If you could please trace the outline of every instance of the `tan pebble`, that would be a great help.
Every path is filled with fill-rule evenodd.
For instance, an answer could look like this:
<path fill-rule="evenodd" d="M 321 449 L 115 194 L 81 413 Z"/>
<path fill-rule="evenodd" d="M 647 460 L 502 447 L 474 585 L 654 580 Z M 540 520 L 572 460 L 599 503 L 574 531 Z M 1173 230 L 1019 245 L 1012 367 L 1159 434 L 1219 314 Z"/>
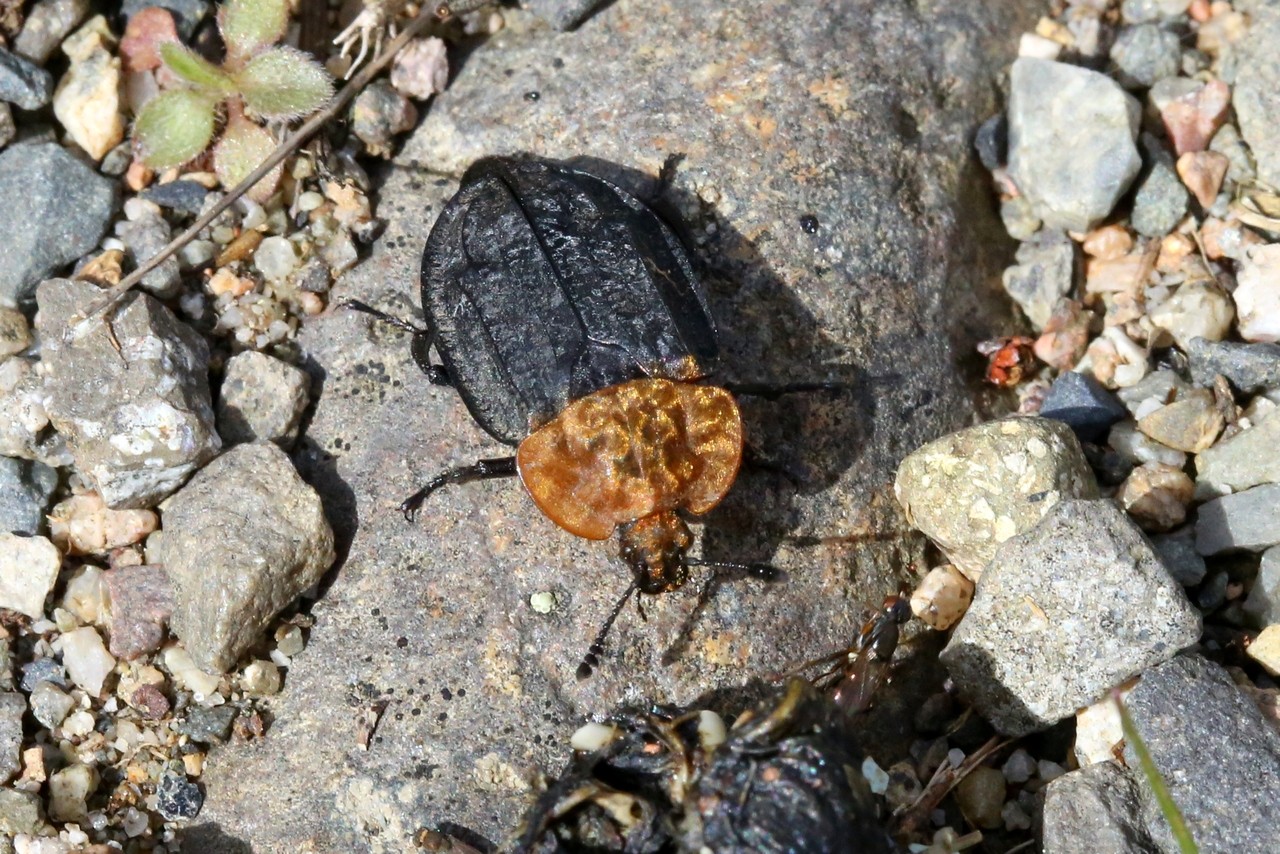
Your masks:
<path fill-rule="evenodd" d="M 221 267 L 237 261 L 244 261 L 251 257 L 263 239 L 263 233 L 252 230 L 242 232 L 228 244 L 225 248 L 217 257 L 215 262 L 216 266 Z"/>
<path fill-rule="evenodd" d="M 1192 193 L 1203 207 L 1210 207 L 1216 199 L 1230 164 L 1229 159 L 1223 154 L 1211 151 L 1196 151 L 1183 154 L 1177 160 L 1176 169 L 1184 184 Z"/>
<path fill-rule="evenodd" d="M 1163 273 L 1170 273 L 1180 271 L 1186 258 L 1196 251 L 1196 244 L 1190 236 L 1183 234 L 1172 234 L 1167 236 L 1161 241 L 1159 253 L 1156 262 L 1156 271 Z"/>
<path fill-rule="evenodd" d="M 126 170 L 125 179 L 126 185 L 131 192 L 138 193 L 149 185 L 155 177 L 155 171 L 140 161 L 135 159 Z"/>
<path fill-rule="evenodd" d="M 1116 759 L 1116 751 L 1122 750 L 1124 742 L 1123 728 L 1118 708 L 1110 695 L 1080 710 L 1076 714 L 1076 737 L 1074 752 L 1078 765 L 1083 767 Z M 1119 701 L 1124 702 L 1138 682 L 1136 677 L 1117 687 Z"/>
<path fill-rule="evenodd" d="M 1133 245 L 1133 239 L 1126 228 L 1117 224 L 1113 224 L 1096 229 L 1084 236 L 1083 249 L 1086 254 L 1104 260 L 1118 258 L 1128 254 Z"/>
<path fill-rule="evenodd" d="M 1183 523 L 1194 491 L 1194 483 L 1188 475 L 1179 468 L 1160 463 L 1147 463 L 1135 468 L 1119 489 L 1117 498 L 1125 510 L 1145 531 L 1156 532 L 1168 531 Z"/>
<path fill-rule="evenodd" d="M 1215 133 L 1221 127 L 1230 104 L 1230 88 L 1222 81 L 1214 79 L 1201 88 L 1168 103 L 1160 113 L 1171 141 L 1179 157 L 1188 152 L 1204 151 Z"/>
<path fill-rule="evenodd" d="M 1089 329 L 1094 316 L 1091 312 L 1085 311 L 1079 302 L 1064 299 L 1059 301 L 1045 325 L 1042 334 L 1032 347 L 1037 358 L 1059 371 L 1071 370 L 1084 355 L 1089 341 Z"/>
<path fill-rule="evenodd" d="M 198 777 L 202 775 L 205 758 L 205 753 L 194 753 L 184 754 L 182 758 L 185 770 L 188 776 L 193 777 Z"/>
<path fill-rule="evenodd" d="M 206 284 L 206 289 L 215 296 L 226 294 L 238 297 L 250 292 L 255 287 L 252 279 L 237 276 L 228 269 L 224 268 L 218 270 L 211 276 Z"/>
<path fill-rule="evenodd" d="M 1215 284 L 1206 280 L 1189 282 L 1181 286 L 1171 297 L 1149 311 L 1149 317 L 1152 325 L 1168 331 L 1179 346 L 1186 349 L 1192 339 L 1198 337 L 1213 341 L 1220 341 L 1227 337 L 1235 317 L 1235 307 L 1231 298 Z"/>
<path fill-rule="evenodd" d="M 942 565 L 931 570 L 912 594 L 910 604 L 914 614 L 932 628 L 940 631 L 948 629 L 960 620 L 970 605 L 974 592 L 974 583 L 952 565 Z"/>
<path fill-rule="evenodd" d="M 1100 294 L 1140 290 L 1145 283 L 1146 261 L 1145 253 L 1137 252 L 1114 258 L 1095 258 L 1087 260 L 1085 289 L 1088 294 Z"/>
<path fill-rule="evenodd" d="M 324 311 L 326 305 L 324 299 L 317 294 L 307 291 L 300 291 L 297 295 L 297 301 L 304 314 L 311 316 L 317 315 Z"/>
<path fill-rule="evenodd" d="M 1147 436 L 1169 447 L 1185 452 L 1198 453 L 1212 446 L 1225 425 L 1223 415 L 1215 403 L 1212 393 L 1204 389 L 1193 389 L 1181 394 L 1178 399 L 1150 413 L 1138 421 L 1138 429 Z"/>
<path fill-rule="evenodd" d="M 1189 16 L 1198 23 L 1204 23 L 1210 20 L 1212 16 L 1211 5 L 1209 0 L 1193 0 L 1187 10 Z"/>
<path fill-rule="evenodd" d="M 1206 255 L 1213 260 L 1225 258 L 1238 259 L 1250 247 L 1266 243 L 1257 233 L 1246 227 L 1237 219 L 1222 220 L 1210 217 L 1201 226 L 1201 239 Z"/>
<path fill-rule="evenodd" d="M 56 505 L 48 516 L 51 540 L 69 554 L 101 554 L 118 547 L 137 543 L 158 528 L 158 516 L 152 510 L 114 510 L 109 508 L 95 492 L 70 497 Z"/>
<path fill-rule="evenodd" d="M 122 264 L 124 253 L 117 249 L 110 249 L 103 252 L 88 262 L 76 273 L 74 278 L 84 281 L 88 281 L 103 287 L 109 287 L 118 284 L 122 277 Z"/>
<path fill-rule="evenodd" d="M 1250 657 L 1257 661 L 1273 676 L 1280 676 L 1280 624 L 1274 624 L 1266 627 L 1248 647 L 1247 652 Z"/>
<path fill-rule="evenodd" d="M 995 521 L 993 531 L 996 542 L 1004 542 L 1016 535 L 1018 531 L 1015 523 L 1010 517 L 1002 516 Z"/>
<path fill-rule="evenodd" d="M 1001 812 L 1004 803 L 1006 791 L 1006 782 L 1002 773 L 997 769 L 984 766 L 979 766 L 961 780 L 956 789 L 956 802 L 967 820 L 978 827 L 988 829 L 1000 827 L 1003 823 Z"/>

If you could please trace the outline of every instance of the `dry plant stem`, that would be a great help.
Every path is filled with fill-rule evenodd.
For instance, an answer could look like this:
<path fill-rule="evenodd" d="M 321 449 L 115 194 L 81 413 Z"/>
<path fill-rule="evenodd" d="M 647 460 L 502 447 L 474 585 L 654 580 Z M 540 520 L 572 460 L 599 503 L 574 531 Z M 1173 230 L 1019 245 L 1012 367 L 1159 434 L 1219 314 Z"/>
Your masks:
<path fill-rule="evenodd" d="M 923 826 L 932 812 L 944 798 L 949 793 L 970 773 L 996 752 L 1013 743 L 1015 739 L 1002 739 L 998 736 L 994 736 L 977 750 L 967 756 L 960 764 L 953 768 L 947 761 L 939 766 L 914 803 L 898 809 L 894 815 L 897 825 L 897 834 L 904 836 L 914 833 Z"/>
<path fill-rule="evenodd" d="M 103 298 L 88 308 L 82 320 L 68 327 L 73 334 L 79 334 L 91 320 L 115 307 L 130 289 L 148 273 L 196 237 L 198 233 L 257 183 L 331 119 L 389 63 L 407 42 L 418 35 L 433 22 L 445 20 L 454 15 L 470 11 L 484 4 L 479 0 L 463 0 L 453 5 L 443 4 L 431 10 L 424 8 L 387 47 L 383 52 L 367 65 L 334 96 L 329 103 L 284 140 L 267 159 L 190 226 L 159 251 L 122 280 Z"/>

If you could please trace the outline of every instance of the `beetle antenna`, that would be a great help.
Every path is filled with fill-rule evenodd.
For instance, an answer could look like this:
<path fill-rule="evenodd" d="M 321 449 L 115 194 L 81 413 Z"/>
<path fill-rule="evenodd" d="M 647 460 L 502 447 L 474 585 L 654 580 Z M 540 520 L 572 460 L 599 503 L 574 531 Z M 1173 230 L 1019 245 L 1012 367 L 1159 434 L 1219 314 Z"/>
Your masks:
<path fill-rule="evenodd" d="M 769 564 L 757 563 L 745 563 L 710 561 L 686 557 L 683 562 L 687 566 L 706 567 L 721 571 L 734 572 L 742 572 L 764 581 L 777 581 L 785 578 L 785 572 L 780 569 Z"/>
<path fill-rule="evenodd" d="M 599 665 L 599 658 L 603 653 L 604 643 L 613 625 L 630 596 L 638 589 L 636 583 L 632 582 L 617 602 L 591 644 L 587 653 L 578 667 L 576 673 L 577 680 L 587 679 Z"/>
<path fill-rule="evenodd" d="M 430 334 L 429 330 L 420 327 L 408 321 L 375 308 L 364 302 L 354 299 L 344 299 L 339 301 L 340 307 L 369 315 L 385 323 L 408 332 L 416 336 L 426 336 Z"/>

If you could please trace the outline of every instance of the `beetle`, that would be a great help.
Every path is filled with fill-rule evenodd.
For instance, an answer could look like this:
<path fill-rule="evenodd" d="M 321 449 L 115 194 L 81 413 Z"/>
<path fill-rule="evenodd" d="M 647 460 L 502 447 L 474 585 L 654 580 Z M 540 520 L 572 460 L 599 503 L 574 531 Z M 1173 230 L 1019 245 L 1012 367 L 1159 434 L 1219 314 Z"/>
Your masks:
<path fill-rule="evenodd" d="M 421 260 L 421 293 L 425 330 L 352 300 L 346 304 L 407 329 L 415 335 L 414 358 L 433 383 L 453 385 L 473 418 L 493 438 L 516 449 L 513 455 L 482 460 L 438 474 L 401 504 L 411 522 L 429 495 L 446 485 L 517 476 L 541 512 L 557 525 L 580 537 L 601 541 L 617 533 L 620 556 L 633 573 L 633 582 L 611 613 L 577 672 L 584 679 L 597 664 L 608 631 L 632 592 L 653 595 L 681 588 L 693 566 L 708 566 L 773 579 L 778 571 L 764 564 L 711 563 L 688 556 L 694 538 L 682 514 L 703 515 L 719 503 L 735 480 L 743 458 L 743 422 L 732 389 L 706 383 L 720 354 L 715 324 L 691 260 L 674 232 L 652 209 L 616 185 L 593 174 L 545 160 L 493 156 L 470 166 L 433 226 Z M 769 395 L 830 387 L 816 384 L 774 388 L 744 385 L 739 392 Z M 430 346 L 438 352 L 440 364 L 430 361 Z"/>

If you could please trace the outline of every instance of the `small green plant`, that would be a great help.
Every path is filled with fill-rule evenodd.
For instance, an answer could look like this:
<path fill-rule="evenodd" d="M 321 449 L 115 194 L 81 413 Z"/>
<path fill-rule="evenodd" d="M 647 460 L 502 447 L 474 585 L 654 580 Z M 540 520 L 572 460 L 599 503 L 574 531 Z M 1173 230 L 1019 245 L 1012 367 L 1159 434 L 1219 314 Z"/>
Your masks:
<path fill-rule="evenodd" d="M 288 20 L 288 0 L 228 0 L 219 10 L 218 23 L 227 51 L 222 65 L 215 65 L 174 40 L 160 45 L 160 58 L 182 85 L 157 94 L 140 110 L 132 133 L 142 161 L 153 168 L 164 169 L 181 165 L 201 155 L 218 136 L 213 152 L 214 168 L 222 184 L 229 188 L 240 182 L 272 152 L 277 142 L 261 123 L 294 121 L 312 113 L 329 101 L 333 91 L 330 77 L 318 63 L 297 49 L 274 44 L 284 35 Z M 248 193 L 261 202 L 274 188 L 279 174 L 277 169 Z"/>
<path fill-rule="evenodd" d="M 1125 706 L 1118 691 L 1112 691 L 1112 697 L 1121 719 L 1122 727 L 1125 737 L 1133 748 L 1142 772 L 1146 778 L 1161 811 L 1170 828 L 1182 854 L 1199 854 L 1199 850 L 1180 810 L 1170 794 L 1162 776 L 1155 764 L 1131 716 Z"/>

